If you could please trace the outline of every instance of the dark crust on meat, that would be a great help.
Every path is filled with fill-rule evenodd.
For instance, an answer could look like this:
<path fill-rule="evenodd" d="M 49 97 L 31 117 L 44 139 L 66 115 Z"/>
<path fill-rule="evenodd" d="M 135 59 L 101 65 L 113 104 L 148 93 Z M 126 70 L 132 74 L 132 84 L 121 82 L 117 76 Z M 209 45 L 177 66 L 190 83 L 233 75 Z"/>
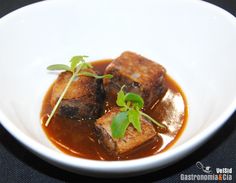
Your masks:
<path fill-rule="evenodd" d="M 113 117 L 119 112 L 119 108 L 113 108 L 112 110 L 104 115 L 96 121 L 95 126 L 96 132 L 100 143 L 112 154 L 119 155 L 128 152 L 133 149 L 136 148 L 144 143 L 148 141 L 156 136 L 156 132 L 152 124 L 142 117 L 141 118 L 141 122 L 142 132 L 140 133 L 131 125 L 129 125 L 126 131 L 125 136 L 124 138 L 118 139 L 112 137 L 111 134 L 111 125 Z"/>
<path fill-rule="evenodd" d="M 131 52 L 123 52 L 121 56 L 114 60 L 108 66 L 105 71 L 105 74 L 112 74 L 114 78 L 108 79 L 104 79 L 104 87 L 107 94 L 114 96 L 120 89 L 123 85 L 127 86 L 123 89 L 127 92 L 133 92 L 138 94 L 142 96 L 145 102 L 145 107 L 149 107 L 161 97 L 165 93 L 166 89 L 165 82 L 164 82 L 166 70 L 163 66 L 141 56 Z"/>
<path fill-rule="evenodd" d="M 83 120 L 88 119 L 96 119 L 101 116 L 102 111 L 101 102 L 99 102 L 96 98 L 87 96 L 84 96 L 77 99 L 62 100 L 57 113 L 68 118 L 75 119 Z"/>
<path fill-rule="evenodd" d="M 68 118 L 81 120 L 92 119 L 97 119 L 101 115 L 103 107 L 104 93 L 101 80 L 86 76 L 81 76 L 74 81 L 73 81 L 62 101 L 58 108 L 57 113 L 61 116 Z M 71 72 L 62 72 L 58 77 L 54 84 L 52 94 L 51 100 L 51 104 L 53 107 L 61 94 L 71 76 Z M 96 73 L 92 69 L 88 69 L 89 72 Z"/>
<path fill-rule="evenodd" d="M 98 139 L 99 144 L 103 145 L 103 146 L 108 152 L 112 154 L 116 154 L 117 145 L 110 135 L 108 134 L 110 133 L 107 133 L 106 129 L 99 125 L 95 125 L 95 128 Z"/>

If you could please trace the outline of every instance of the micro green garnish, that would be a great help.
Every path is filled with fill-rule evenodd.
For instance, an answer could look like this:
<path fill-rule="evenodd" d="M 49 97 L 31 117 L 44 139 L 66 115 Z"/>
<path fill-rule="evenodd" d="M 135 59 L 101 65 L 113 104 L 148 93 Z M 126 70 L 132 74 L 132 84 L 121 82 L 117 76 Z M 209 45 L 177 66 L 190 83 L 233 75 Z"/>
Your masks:
<path fill-rule="evenodd" d="M 120 108 L 120 112 L 113 118 L 111 126 L 112 133 L 112 137 L 117 138 L 123 138 L 126 130 L 130 123 L 131 124 L 132 124 L 137 131 L 140 132 L 142 131 L 140 117 L 142 116 L 162 128 L 166 128 L 165 126 L 159 123 L 154 119 L 145 113 L 141 111 L 144 105 L 144 101 L 140 95 L 133 93 L 124 93 L 123 88 L 126 86 L 124 85 L 117 94 L 117 98 L 116 103 Z"/>
<path fill-rule="evenodd" d="M 72 75 L 64 89 L 57 102 L 47 120 L 45 124 L 45 126 L 48 126 L 52 118 L 61 102 L 63 98 L 71 84 L 74 79 L 82 75 L 96 78 L 97 79 L 108 78 L 112 78 L 113 76 L 109 74 L 110 75 L 105 75 L 99 76 L 93 73 L 88 72 L 82 70 L 88 69 L 94 67 L 89 63 L 85 62 L 85 58 L 89 57 L 87 56 L 74 56 L 70 61 L 70 66 L 62 64 L 57 64 L 48 66 L 47 69 L 52 71 L 55 70 L 61 70 L 68 71 L 72 73 Z"/>
<path fill-rule="evenodd" d="M 113 77 L 113 75 L 109 74 L 103 75 L 99 75 L 92 73 L 84 71 L 82 71 L 77 75 L 90 76 L 88 77 L 93 77 L 97 79 L 109 78 L 109 79 Z"/>

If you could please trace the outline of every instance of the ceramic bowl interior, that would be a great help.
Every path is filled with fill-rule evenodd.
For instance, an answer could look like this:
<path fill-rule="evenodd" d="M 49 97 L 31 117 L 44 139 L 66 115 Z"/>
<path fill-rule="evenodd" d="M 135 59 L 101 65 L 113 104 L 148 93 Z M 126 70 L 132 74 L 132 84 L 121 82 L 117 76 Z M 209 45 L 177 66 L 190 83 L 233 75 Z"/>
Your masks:
<path fill-rule="evenodd" d="M 199 146 L 219 128 L 233 112 L 236 106 L 236 51 L 236 22 L 234 17 L 219 8 L 204 2 L 193 0 L 151 0 L 129 1 L 121 0 L 117 1 L 103 0 L 96 1 L 88 0 L 52 0 L 34 4 L 18 10 L 0 19 L 0 81 L 1 85 L 0 96 L 0 120 L 3 126 L 18 140 L 33 152 L 45 160 L 58 166 L 74 172 L 97 176 L 129 176 L 159 169 L 175 162 L 191 152 Z M 82 54 L 89 55 L 89 60 L 94 60 L 117 57 L 120 53 L 127 50 L 134 51 L 163 65 L 167 71 L 181 86 L 187 98 L 189 110 L 189 117 L 185 131 L 175 145 L 166 152 L 145 158 L 135 160 L 115 162 L 95 161 L 72 157 L 61 152 L 51 144 L 42 130 L 40 120 L 40 112 L 43 97 L 56 76 L 47 72 L 46 67 L 51 64 L 58 63 L 66 63 L 74 55 Z"/>

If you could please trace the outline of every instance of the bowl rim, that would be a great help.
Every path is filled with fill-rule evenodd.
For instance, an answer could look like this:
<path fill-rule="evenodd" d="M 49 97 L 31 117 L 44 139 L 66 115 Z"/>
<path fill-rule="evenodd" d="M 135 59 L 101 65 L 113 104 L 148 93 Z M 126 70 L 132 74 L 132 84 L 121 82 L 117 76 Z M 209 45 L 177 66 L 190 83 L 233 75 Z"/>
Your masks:
<path fill-rule="evenodd" d="M 158 161 L 160 166 L 165 166 L 173 162 L 170 158 L 170 162 L 166 163 L 166 160 L 171 157 L 177 157 L 175 161 L 179 160 L 188 153 L 192 152 L 194 150 L 204 142 L 218 130 L 227 120 L 234 112 L 236 108 L 236 97 L 231 103 L 219 116 L 216 120 L 205 129 L 191 138 L 182 144 L 172 149 L 171 148 L 167 151 L 154 155 L 138 159 L 131 160 L 113 161 L 109 161 L 93 160 L 76 157 L 71 156 L 63 153 L 64 152 L 55 151 L 43 145 L 22 132 L 21 130 L 16 127 L 2 111 L 0 107 L 0 124 L 16 139 L 27 148 L 31 150 L 35 154 L 41 157 L 42 159 L 49 160 L 57 164 L 60 164 L 69 167 L 89 171 L 107 173 L 117 173 L 136 172 L 155 168 Z M 211 4 L 207 2 L 196 0 L 177 0 L 183 3 L 185 2 L 192 3 L 203 6 L 203 5 L 207 8 L 214 10 L 216 13 L 220 14 L 226 18 L 236 27 L 236 18 L 231 14 L 219 7 L 215 5 Z M 58 3 L 58 0 L 51 0 L 49 1 L 43 1 L 31 4 L 16 10 L 4 16 L 0 20 L 0 27 L 2 22 L 7 21 L 9 17 L 19 14 L 22 12 L 35 6 L 43 6 L 47 3 Z M 69 2 L 64 0 L 59 0 L 62 2 Z M 75 2 L 75 0 L 70 0 Z"/>

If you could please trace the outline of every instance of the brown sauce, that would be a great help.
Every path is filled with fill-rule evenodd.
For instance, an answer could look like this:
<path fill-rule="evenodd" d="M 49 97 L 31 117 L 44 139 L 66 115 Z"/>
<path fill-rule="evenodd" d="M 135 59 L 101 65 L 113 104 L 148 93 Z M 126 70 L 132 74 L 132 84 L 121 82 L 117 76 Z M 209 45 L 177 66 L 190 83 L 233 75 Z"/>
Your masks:
<path fill-rule="evenodd" d="M 46 117 L 51 111 L 50 101 L 52 89 L 52 85 L 49 89 L 45 96 L 42 107 L 41 116 L 42 122 L 43 120 L 42 126 L 47 136 L 51 142 L 63 152 L 70 155 L 82 158 L 100 160 L 120 160 L 135 159 L 156 154 L 166 150 L 174 144 L 180 136 L 186 125 L 188 114 L 186 99 L 183 92 L 177 83 L 172 78 L 167 75 L 166 78 L 166 84 L 168 89 L 162 99 L 157 102 L 155 106 L 149 109 L 145 109 L 145 112 L 158 121 L 164 124 L 168 127 L 168 131 L 161 131 L 161 129 L 155 128 L 159 132 L 158 137 L 123 155 L 118 157 L 111 155 L 98 143 L 94 128 L 94 124 L 95 120 L 78 121 L 64 118 L 56 115 L 51 121 L 49 126 L 45 126 Z M 95 70 L 102 74 L 107 66 L 112 60 L 95 61 L 92 64 Z M 107 100 L 105 102 L 104 112 L 108 111 L 114 104 L 116 97 L 113 101 Z"/>

